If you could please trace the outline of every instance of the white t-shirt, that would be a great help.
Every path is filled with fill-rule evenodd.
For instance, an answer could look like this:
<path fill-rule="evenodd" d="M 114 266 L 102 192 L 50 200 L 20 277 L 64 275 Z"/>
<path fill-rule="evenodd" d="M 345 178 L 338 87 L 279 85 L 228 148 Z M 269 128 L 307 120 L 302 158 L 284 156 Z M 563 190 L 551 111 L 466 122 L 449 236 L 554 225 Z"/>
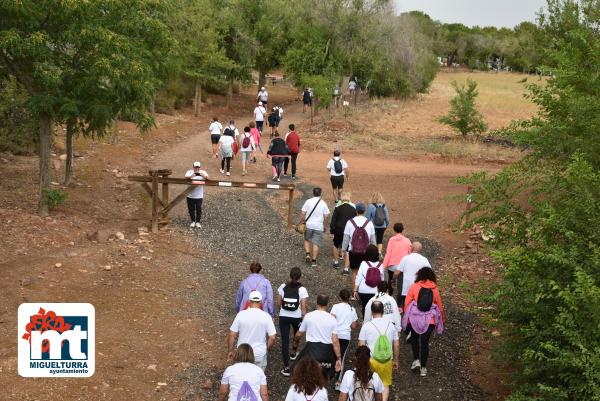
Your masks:
<path fill-rule="evenodd" d="M 234 139 L 235 138 L 237 139 L 240 134 L 238 130 L 235 126 L 230 125 L 225 128 L 229 128 L 232 132 L 233 130 L 234 135 Z"/>
<path fill-rule="evenodd" d="M 365 313 L 363 323 L 372 320 L 371 306 L 374 300 L 378 300 L 383 303 L 384 310 L 383 317 L 391 320 L 399 332 L 401 329 L 401 316 L 398 310 L 398 306 L 396 301 L 393 297 L 386 293 L 378 293 L 369 300 L 365 307 Z"/>
<path fill-rule="evenodd" d="M 348 167 L 348 166 L 347 162 L 343 159 L 339 157 L 334 157 L 328 161 L 327 168 L 330 172 L 331 177 L 332 176 L 343 176 L 345 175 L 345 171 Z M 335 171 L 334 164 L 334 160 L 340 160 L 343 168 L 341 173 L 336 173 Z"/>
<path fill-rule="evenodd" d="M 240 143 L 240 150 L 243 152 L 247 152 L 254 150 L 255 146 L 255 143 L 253 138 L 251 134 L 247 133 L 245 133 L 241 136 Z M 250 140 L 250 145 L 247 147 L 243 147 L 243 142 L 245 137 L 248 137 Z"/>
<path fill-rule="evenodd" d="M 294 385 L 292 385 L 289 390 L 286 396 L 285 401 L 305 401 L 309 400 L 314 401 L 328 401 L 328 394 L 326 389 L 322 388 L 318 389 L 314 395 L 306 395 L 303 393 L 297 393 L 294 388 Z"/>
<path fill-rule="evenodd" d="M 348 87 L 350 91 L 351 89 L 351 91 L 356 89 L 357 83 L 354 81 L 350 81 Z"/>
<path fill-rule="evenodd" d="M 359 215 L 349 220 L 346 224 L 344 231 L 344 236 L 348 235 L 350 237 L 350 241 L 348 246 L 348 250 L 351 251 L 352 249 L 352 245 L 351 240 L 354 233 L 355 229 L 354 225 L 352 224 L 350 220 L 353 220 L 356 224 L 357 227 L 362 227 L 368 219 L 363 215 Z M 369 221 L 369 223 L 365 227 L 370 240 L 375 235 L 375 231 L 373 223 Z"/>
<path fill-rule="evenodd" d="M 366 261 L 362 261 L 360 265 L 359 269 L 356 276 L 355 287 L 356 289 L 358 286 L 358 292 L 366 294 L 376 294 L 378 291 L 377 287 L 370 287 L 365 283 L 367 272 L 370 267 Z M 384 271 L 383 264 L 378 262 L 368 262 L 374 267 L 376 267 L 380 270 L 381 280 L 384 280 Z"/>
<path fill-rule="evenodd" d="M 392 345 L 394 341 L 399 340 L 399 336 L 395 326 L 388 318 L 380 317 L 371 320 L 363 325 L 359 333 L 358 341 L 365 341 L 371 352 L 373 354 L 376 341 L 380 335 L 386 334 Z"/>
<path fill-rule="evenodd" d="M 219 140 L 219 143 L 221 147 L 221 153 L 224 154 L 230 154 L 234 151 L 232 146 L 234 142 L 235 141 L 233 137 L 226 135 L 222 135 Z"/>
<path fill-rule="evenodd" d="M 254 109 L 255 121 L 264 121 L 264 116 L 266 113 L 266 109 L 262 106 L 258 106 Z"/>
<path fill-rule="evenodd" d="M 187 196 L 188 198 L 195 199 L 199 199 L 203 198 L 204 189 L 204 185 L 197 185 Z M 185 174 L 186 179 L 191 177 L 193 181 L 203 181 L 206 179 L 201 176 L 195 176 L 195 173 L 193 169 L 192 170 L 188 170 Z M 208 174 L 203 170 L 198 171 L 202 174 Z"/>
<path fill-rule="evenodd" d="M 263 91 L 262 90 L 258 92 L 258 98 L 263 102 L 269 101 L 268 100 L 268 93 L 265 89 L 265 91 Z"/>
<path fill-rule="evenodd" d="M 353 398 L 355 379 L 354 378 L 355 374 L 353 370 L 348 370 L 344 375 L 342 381 L 340 385 L 340 392 L 348 394 L 348 400 L 351 401 L 353 400 Z M 371 383 L 376 393 L 383 394 L 384 387 L 383 383 L 377 373 L 373 372 Z"/>
<path fill-rule="evenodd" d="M 331 213 L 325 201 L 318 197 L 314 197 L 307 200 L 304 204 L 301 210 L 305 213 L 305 220 L 313 209 L 318 201 L 319 203 L 310 217 L 306 222 L 306 228 L 319 231 L 324 231 L 324 218 Z"/>
<path fill-rule="evenodd" d="M 209 126 L 209 130 L 212 136 L 213 135 L 220 135 L 223 129 L 222 124 L 217 121 L 213 121 Z"/>
<path fill-rule="evenodd" d="M 395 266 L 390 266 L 390 271 L 398 271 L 403 272 L 403 280 L 402 291 L 401 295 L 406 295 L 411 285 L 414 284 L 417 272 L 423 267 L 431 267 L 430 263 L 427 258 L 418 253 L 413 252 L 403 257 L 399 265 Z"/>
<path fill-rule="evenodd" d="M 280 307 L 279 317 L 280 316 L 295 318 L 301 318 L 302 316 L 301 306 L 299 305 L 298 309 L 294 311 L 289 311 Z M 305 299 L 309 297 L 308 293 L 305 287 L 299 287 L 299 296 L 300 300 Z M 284 283 L 277 290 L 279 295 L 283 300 L 284 292 L 284 288 L 286 284 Z"/>
<path fill-rule="evenodd" d="M 238 313 L 235 318 L 230 328 L 231 331 L 238 333 L 238 340 L 237 345 L 246 343 L 252 346 L 256 359 L 260 360 L 267 354 L 267 337 L 277 334 L 275 328 L 271 315 L 257 308 L 249 308 Z"/>
<path fill-rule="evenodd" d="M 332 344 L 332 334 L 337 334 L 336 328 L 337 322 L 335 318 L 328 312 L 319 310 L 316 310 L 306 314 L 299 329 L 302 332 L 306 333 L 306 342 L 316 342 L 326 344 Z"/>
<path fill-rule="evenodd" d="M 356 309 L 349 304 L 344 302 L 333 305 L 331 310 L 331 314 L 334 315 L 337 323 L 336 330 L 338 338 L 346 340 L 351 340 L 351 325 L 358 320 Z"/>
<path fill-rule="evenodd" d="M 221 380 L 221 384 L 229 384 L 229 392 L 228 401 L 236 401 L 237 399 L 238 393 L 244 381 L 248 382 L 255 394 L 257 399 L 260 400 L 260 386 L 267 384 L 265 375 L 262 369 L 257 366 L 257 365 L 249 363 L 236 363 L 226 369 Z"/>

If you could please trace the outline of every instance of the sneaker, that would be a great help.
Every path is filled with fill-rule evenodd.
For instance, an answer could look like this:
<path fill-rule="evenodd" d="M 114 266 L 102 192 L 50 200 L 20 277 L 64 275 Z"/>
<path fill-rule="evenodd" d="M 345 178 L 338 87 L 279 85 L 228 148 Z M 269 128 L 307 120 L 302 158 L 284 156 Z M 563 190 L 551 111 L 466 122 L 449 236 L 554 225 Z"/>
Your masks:
<path fill-rule="evenodd" d="M 411 370 L 416 370 L 416 369 L 421 367 L 420 361 L 421 360 L 417 359 L 413 361 L 411 366 Z"/>
<path fill-rule="evenodd" d="M 198 228 L 202 228 L 201 224 L 198 222 L 196 224 L 195 222 L 195 227 Z"/>
<path fill-rule="evenodd" d="M 297 352 L 291 352 L 289 356 L 290 360 L 294 361 L 296 360 L 298 356 Z"/>
<path fill-rule="evenodd" d="M 226 172 L 226 175 L 229 176 L 231 175 L 230 172 Z"/>
<path fill-rule="evenodd" d="M 189 227 L 192 228 L 196 227 L 195 226 L 195 222 L 192 222 Z"/>
<path fill-rule="evenodd" d="M 289 377 L 291 375 L 291 371 L 289 367 L 287 367 L 285 368 L 280 371 L 283 376 Z"/>
<path fill-rule="evenodd" d="M 318 267 L 317 261 L 316 260 L 312 260 L 311 267 L 316 268 Z"/>
<path fill-rule="evenodd" d="M 283 177 L 287 177 L 287 173 L 284 172 L 283 175 Z"/>
<path fill-rule="evenodd" d="M 277 182 L 280 182 L 281 180 L 278 176 L 277 178 Z"/>
<path fill-rule="evenodd" d="M 248 172 L 244 170 L 242 173 L 242 176 L 245 176 L 247 173 Z"/>
<path fill-rule="evenodd" d="M 272 181 L 277 181 L 278 179 L 277 175 L 276 177 L 275 175 L 272 179 Z"/>
<path fill-rule="evenodd" d="M 306 263 L 310 263 L 311 262 L 311 258 L 310 254 L 306 253 L 305 257 L 305 261 Z"/>
<path fill-rule="evenodd" d="M 420 375 L 421 377 L 425 377 L 427 374 L 427 368 L 425 367 L 421 367 L 420 370 Z"/>
<path fill-rule="evenodd" d="M 335 269 L 339 269 L 340 267 L 339 261 L 337 260 L 336 259 L 333 263 L 333 266 L 331 266 Z"/>
<path fill-rule="evenodd" d="M 226 172 L 222 169 L 220 169 L 220 173 L 223 174 Z"/>
<path fill-rule="evenodd" d="M 343 275 L 348 275 L 350 274 L 350 270 L 348 268 L 344 268 L 342 272 Z"/>
<path fill-rule="evenodd" d="M 291 178 L 292 180 L 296 180 L 298 178 L 294 175 L 292 175 Z"/>

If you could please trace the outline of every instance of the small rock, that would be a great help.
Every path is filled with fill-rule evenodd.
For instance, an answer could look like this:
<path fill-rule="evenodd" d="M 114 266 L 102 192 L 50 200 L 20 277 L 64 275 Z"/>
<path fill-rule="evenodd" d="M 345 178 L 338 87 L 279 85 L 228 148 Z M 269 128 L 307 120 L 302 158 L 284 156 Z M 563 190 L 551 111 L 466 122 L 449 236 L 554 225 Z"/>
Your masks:
<path fill-rule="evenodd" d="M 24 287 L 28 286 L 32 284 L 32 280 L 29 278 L 25 278 L 20 280 L 20 284 L 23 288 Z"/>
<path fill-rule="evenodd" d="M 116 238 L 120 240 L 124 240 L 125 238 L 124 234 L 121 232 L 116 232 L 115 234 Z"/>
<path fill-rule="evenodd" d="M 155 364 L 151 364 L 145 369 L 155 371 L 157 370 L 157 365 Z"/>
<path fill-rule="evenodd" d="M 105 265 L 107 266 L 104 266 L 104 270 L 107 271 L 113 270 L 111 269 L 113 268 L 109 265 Z"/>
<path fill-rule="evenodd" d="M 160 386 L 167 386 L 167 383 L 162 382 L 158 382 L 157 385 Z"/>
<path fill-rule="evenodd" d="M 203 389 L 209 390 L 213 388 L 213 383 L 211 379 L 207 379 L 206 382 L 205 380 L 201 386 L 202 390 Z"/>
<path fill-rule="evenodd" d="M 54 267 L 57 268 L 58 268 L 62 267 L 62 263 L 55 263 Z"/>
<path fill-rule="evenodd" d="M 79 254 L 76 252 L 70 251 L 72 252 L 67 252 L 66 255 L 68 257 L 75 257 Z"/>
<path fill-rule="evenodd" d="M 96 241 L 94 242 L 102 243 L 107 242 L 110 237 L 111 233 L 107 230 L 99 230 L 92 233 L 87 233 L 87 237 L 89 241 Z"/>

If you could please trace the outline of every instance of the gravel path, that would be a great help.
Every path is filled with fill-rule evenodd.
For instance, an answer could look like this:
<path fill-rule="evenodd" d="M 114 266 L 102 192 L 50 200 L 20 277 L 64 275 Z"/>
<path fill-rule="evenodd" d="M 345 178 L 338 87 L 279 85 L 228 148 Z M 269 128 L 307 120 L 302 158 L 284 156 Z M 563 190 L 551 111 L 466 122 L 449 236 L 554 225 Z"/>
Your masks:
<path fill-rule="evenodd" d="M 300 266 L 303 272 L 302 282 L 309 292 L 309 309 L 313 309 L 317 292 L 329 293 L 333 304 L 339 301 L 336 295 L 343 286 L 351 289 L 351 279 L 330 267 L 330 242 L 327 236 L 324 251 L 320 257 L 320 267 L 314 269 L 305 264 L 301 235 L 285 229 L 285 222 L 269 205 L 268 198 L 274 194 L 262 191 L 227 190 L 212 194 L 205 201 L 202 229 L 192 233 L 187 228 L 187 219 L 176 220 L 177 225 L 195 238 L 195 253 L 206 255 L 190 266 L 182 266 L 182 273 L 189 277 L 190 282 L 201 282 L 202 293 L 195 290 L 182 290 L 196 308 L 188 313 L 213 323 L 201 336 L 217 336 L 225 344 L 225 336 L 235 315 L 234 304 L 235 296 L 240 280 L 247 276 L 250 261 L 259 261 L 263 267 L 263 273 L 270 279 L 274 289 L 287 280 L 291 266 Z M 422 378 L 408 370 L 412 361 L 409 344 L 401 344 L 400 369 L 394 373 L 394 383 L 390 400 L 424 400 L 473 401 L 483 399 L 482 393 L 468 377 L 465 358 L 475 316 L 453 306 L 446 298 L 448 322 L 444 336 L 432 338 L 428 377 Z M 182 400 L 216 400 L 222 370 L 200 362 L 176 374 L 176 378 L 186 389 Z M 279 373 L 282 367 L 279 340 L 269 354 L 266 374 L 272 401 L 282 401 L 289 387 L 289 379 Z M 421 238 L 428 257 L 432 259 L 439 248 L 433 241 Z M 300 184 L 299 189 L 306 195 L 310 188 Z M 336 393 L 330 389 L 330 400 L 338 399 Z M 297 200 L 297 211 L 303 200 Z M 354 341 L 348 355 L 353 353 Z M 218 352 L 225 354 L 224 348 Z"/>

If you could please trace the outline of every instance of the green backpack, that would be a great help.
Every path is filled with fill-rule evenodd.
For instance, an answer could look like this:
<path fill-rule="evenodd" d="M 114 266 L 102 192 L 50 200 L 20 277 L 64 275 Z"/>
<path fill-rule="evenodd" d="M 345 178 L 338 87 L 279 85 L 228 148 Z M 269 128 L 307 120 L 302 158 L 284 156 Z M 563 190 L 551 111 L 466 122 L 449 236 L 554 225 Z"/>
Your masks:
<path fill-rule="evenodd" d="M 389 322 L 383 335 L 372 321 L 371 322 L 376 329 L 379 334 L 374 347 L 372 358 L 381 363 L 385 363 L 392 359 L 393 353 L 392 346 L 388 337 L 387 332 L 389 328 Z"/>

